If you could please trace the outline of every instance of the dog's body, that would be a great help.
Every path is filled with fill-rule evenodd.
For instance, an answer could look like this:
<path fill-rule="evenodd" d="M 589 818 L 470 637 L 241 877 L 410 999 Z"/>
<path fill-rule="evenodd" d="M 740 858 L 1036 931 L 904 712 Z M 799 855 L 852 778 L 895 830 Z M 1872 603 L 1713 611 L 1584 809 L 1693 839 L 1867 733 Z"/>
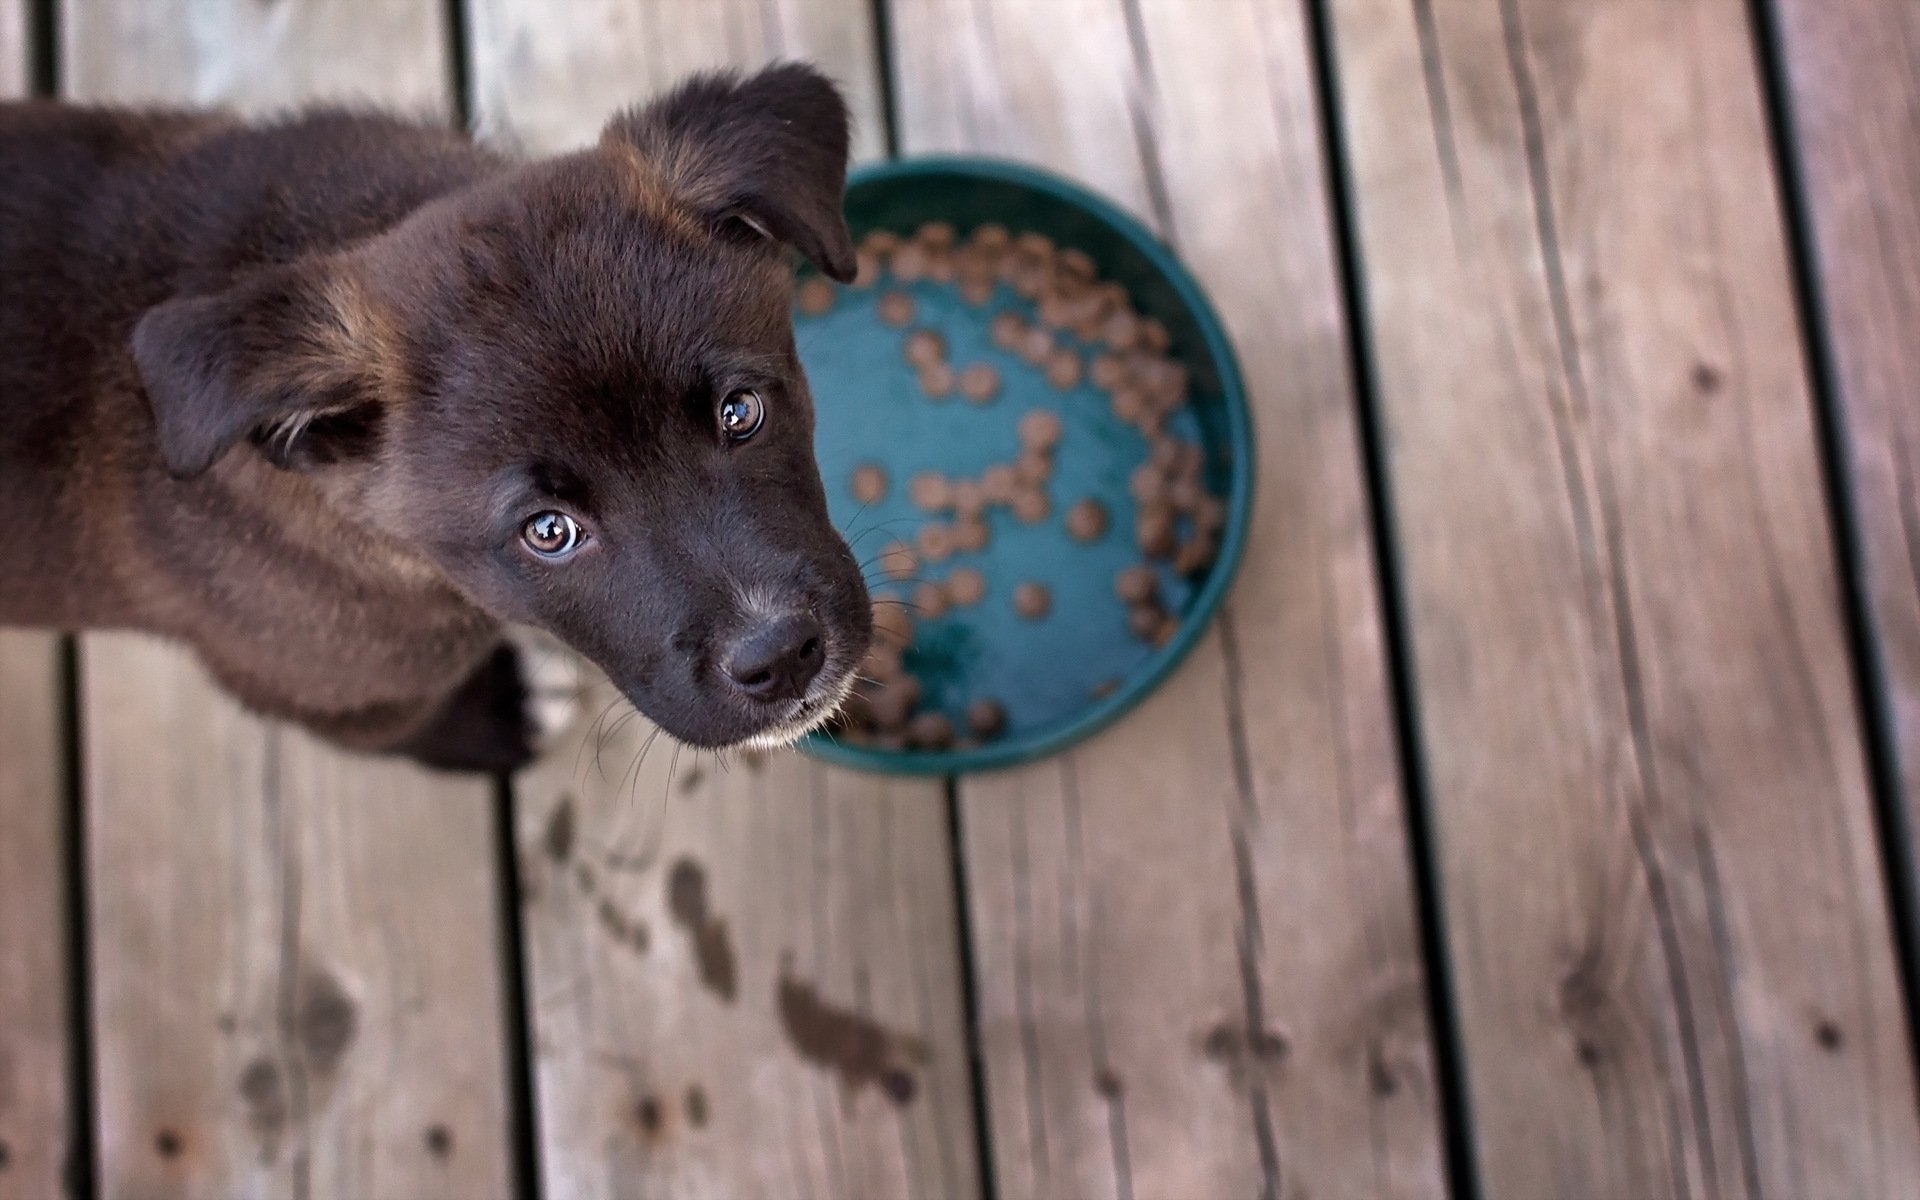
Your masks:
<path fill-rule="evenodd" d="M 0 624 L 145 630 L 185 641 L 242 701 L 357 748 L 406 752 L 439 765 L 501 770 L 527 756 L 523 679 L 501 639 L 506 620 L 544 626 L 594 660 L 669 730 L 708 745 L 792 733 L 830 710 L 867 639 L 865 596 L 844 545 L 830 530 L 810 449 L 811 414 L 786 323 L 786 266 L 760 236 L 778 237 L 841 274 L 851 253 L 836 211 L 844 173 L 844 111 L 780 113 L 819 104 L 823 81 L 797 67 L 746 80 L 708 79 L 611 126 L 600 147 L 542 164 L 513 164 L 450 132 L 372 116 L 323 111 L 257 128 L 220 116 L 0 105 Z M 755 147 L 768 118 L 837 121 L 820 145 Z M 819 195 L 767 198 L 793 181 L 752 174 L 823 170 L 834 212 L 823 221 Z M 805 663 L 773 633 L 769 621 L 815 630 Z"/>

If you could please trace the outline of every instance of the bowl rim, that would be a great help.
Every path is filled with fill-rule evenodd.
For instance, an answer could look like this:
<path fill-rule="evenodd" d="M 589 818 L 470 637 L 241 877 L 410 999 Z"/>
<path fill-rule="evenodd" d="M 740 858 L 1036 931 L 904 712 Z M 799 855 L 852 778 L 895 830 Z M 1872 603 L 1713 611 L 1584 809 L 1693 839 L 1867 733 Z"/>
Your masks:
<path fill-rule="evenodd" d="M 1226 415 L 1231 454 L 1231 478 L 1222 543 L 1214 565 L 1172 639 L 1125 676 L 1119 689 L 1033 736 L 1011 738 L 961 750 L 900 752 L 837 742 L 823 732 L 810 733 L 797 744 L 800 751 L 819 761 L 866 771 L 909 776 L 957 775 L 1025 764 L 1054 755 L 1108 727 L 1150 695 L 1190 653 L 1213 622 L 1241 564 L 1252 518 L 1256 463 L 1253 420 L 1239 364 L 1222 321 L 1196 279 L 1161 238 L 1120 206 L 1082 185 L 1042 169 L 1010 160 L 964 155 L 930 155 L 861 165 L 848 174 L 848 190 L 913 178 L 961 176 L 1024 187 L 1085 210 L 1132 244 L 1171 286 L 1193 318 L 1216 371 Z"/>

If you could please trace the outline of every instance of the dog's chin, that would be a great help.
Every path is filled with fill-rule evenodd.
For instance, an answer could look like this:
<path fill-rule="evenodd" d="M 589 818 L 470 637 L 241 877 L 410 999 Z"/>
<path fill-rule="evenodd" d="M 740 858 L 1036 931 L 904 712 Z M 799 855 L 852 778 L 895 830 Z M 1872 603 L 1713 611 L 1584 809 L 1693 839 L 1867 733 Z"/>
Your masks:
<path fill-rule="evenodd" d="M 789 747 L 806 735 L 822 727 L 832 720 L 853 690 L 854 678 L 852 672 L 843 672 L 833 684 L 815 686 L 807 697 L 795 703 L 792 714 L 766 730 L 741 740 L 728 748 L 764 751 Z"/>

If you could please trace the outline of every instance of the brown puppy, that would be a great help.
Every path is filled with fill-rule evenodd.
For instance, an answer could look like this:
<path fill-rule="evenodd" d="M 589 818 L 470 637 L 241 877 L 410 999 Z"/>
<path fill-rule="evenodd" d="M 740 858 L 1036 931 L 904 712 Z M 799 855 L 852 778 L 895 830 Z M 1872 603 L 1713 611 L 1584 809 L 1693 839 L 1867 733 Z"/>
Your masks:
<path fill-rule="evenodd" d="M 510 769 L 531 752 L 524 670 L 501 631 L 509 621 L 546 629 L 599 665 L 636 705 L 677 737 L 704 746 L 789 740 L 827 718 L 870 639 L 868 596 L 848 547 L 831 526 L 811 445 L 813 410 L 790 330 L 790 246 L 836 279 L 852 275 L 853 252 L 841 213 L 848 143 L 846 109 L 829 82 L 792 64 L 747 77 L 706 76 L 608 124 L 596 147 L 542 162 L 511 163 L 446 130 L 331 110 L 252 127 L 223 116 L 4 105 L 0 118 L 0 624 L 145 630 L 183 640 L 244 703 L 359 749 L 399 752 L 448 768 Z"/>

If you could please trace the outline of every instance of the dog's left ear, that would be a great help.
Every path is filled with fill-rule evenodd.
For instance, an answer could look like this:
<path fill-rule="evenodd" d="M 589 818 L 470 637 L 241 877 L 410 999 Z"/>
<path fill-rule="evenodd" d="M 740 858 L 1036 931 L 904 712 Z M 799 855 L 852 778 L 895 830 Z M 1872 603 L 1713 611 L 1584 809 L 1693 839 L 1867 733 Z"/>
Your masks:
<path fill-rule="evenodd" d="M 855 271 L 854 247 L 842 212 L 849 147 L 849 113 L 835 86 L 811 66 L 781 63 L 746 77 L 731 72 L 695 76 L 653 103 L 617 116 L 605 128 L 601 142 L 628 151 L 682 203 L 723 231 L 730 225 L 791 245 L 831 279 L 850 281 Z"/>
<path fill-rule="evenodd" d="M 258 269 L 221 292 L 175 298 L 149 309 L 135 326 L 131 346 L 155 419 L 159 449 L 170 474 L 183 479 L 200 475 L 241 440 L 252 440 L 276 466 L 301 470 L 364 452 L 376 431 L 385 395 L 382 380 L 392 362 L 384 325 L 341 260 L 316 260 Z"/>

